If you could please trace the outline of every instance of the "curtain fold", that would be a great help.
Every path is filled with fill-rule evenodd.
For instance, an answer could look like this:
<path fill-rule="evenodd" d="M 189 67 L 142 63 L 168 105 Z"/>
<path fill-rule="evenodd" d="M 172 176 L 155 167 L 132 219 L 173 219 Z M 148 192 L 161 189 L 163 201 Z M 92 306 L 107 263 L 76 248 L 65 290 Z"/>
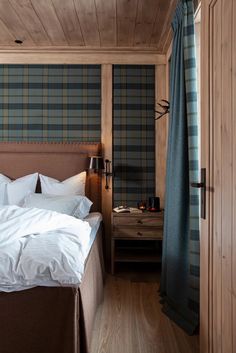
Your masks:
<path fill-rule="evenodd" d="M 177 6 L 172 25 L 174 35 L 171 61 L 170 84 L 170 113 L 167 160 L 166 187 L 164 231 L 161 285 L 160 289 L 163 302 L 163 311 L 189 334 L 193 334 L 198 327 L 199 317 L 199 191 L 191 187 L 189 183 L 199 181 L 198 128 L 197 95 L 197 77 L 194 27 L 194 8 L 192 0 L 182 0 Z"/>

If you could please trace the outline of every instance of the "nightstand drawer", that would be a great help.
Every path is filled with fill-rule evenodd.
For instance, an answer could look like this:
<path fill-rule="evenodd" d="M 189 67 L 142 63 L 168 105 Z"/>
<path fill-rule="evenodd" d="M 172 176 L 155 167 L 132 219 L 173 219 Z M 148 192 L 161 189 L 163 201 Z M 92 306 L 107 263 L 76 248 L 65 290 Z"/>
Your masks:
<path fill-rule="evenodd" d="M 113 225 L 116 226 L 139 226 L 146 227 L 144 226 L 153 227 L 162 227 L 163 225 L 163 221 L 162 217 L 158 218 L 154 217 L 137 216 L 137 217 L 134 216 L 130 217 L 124 216 L 120 216 L 118 217 L 114 217 L 113 220 Z"/>
<path fill-rule="evenodd" d="M 114 228 L 113 235 L 113 237 L 120 238 L 150 238 L 159 239 L 161 240 L 163 236 L 163 229 L 161 228 L 151 229 L 147 229 L 139 227 L 140 228 Z"/>

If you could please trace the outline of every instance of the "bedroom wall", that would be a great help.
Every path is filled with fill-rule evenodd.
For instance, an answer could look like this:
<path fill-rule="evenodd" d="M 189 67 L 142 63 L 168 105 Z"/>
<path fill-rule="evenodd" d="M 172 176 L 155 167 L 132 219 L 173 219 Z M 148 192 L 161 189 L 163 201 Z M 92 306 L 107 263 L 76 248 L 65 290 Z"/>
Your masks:
<path fill-rule="evenodd" d="M 101 65 L 0 65 L 0 139 L 3 141 L 89 141 L 100 142 L 101 138 Z"/>
<path fill-rule="evenodd" d="M 67 141 L 68 137 L 75 141 L 79 135 L 83 141 L 92 140 L 102 142 L 104 158 L 112 160 L 112 138 L 113 134 L 112 123 L 113 108 L 112 83 L 112 73 L 113 65 L 150 65 L 155 68 L 155 81 L 156 91 L 155 96 L 156 102 L 166 97 L 165 93 L 166 81 L 165 69 L 166 65 L 166 56 L 157 54 L 135 53 L 122 54 L 118 53 L 100 53 L 86 54 L 78 52 L 74 53 L 50 53 L 46 52 L 28 53 L 23 52 L 12 54 L 0 52 L 0 73 L 0 105 L 0 120 L 0 140 L 36 140 Z M 31 63 L 35 63 L 36 67 L 42 67 L 41 63 L 45 63 L 45 68 L 53 67 L 63 77 L 63 69 L 66 69 L 64 65 L 59 65 L 60 61 L 66 63 L 70 66 L 86 67 L 85 62 L 97 72 L 94 76 L 89 70 L 85 70 L 83 76 L 79 81 L 84 89 L 84 93 L 80 95 L 75 88 L 71 91 L 86 105 L 93 97 L 100 98 L 101 106 L 92 108 L 88 106 L 79 112 L 68 109 L 68 105 L 59 106 L 64 109 L 64 120 L 60 117 L 58 122 L 55 106 L 50 107 L 54 109 L 47 109 L 48 95 L 52 93 L 47 86 L 48 75 L 45 75 L 43 84 L 42 79 L 29 75 L 29 67 L 33 67 Z M 157 195 L 164 195 L 165 183 L 164 178 L 166 131 L 162 132 L 162 127 L 157 122 L 155 128 L 157 137 L 156 146 L 156 177 L 155 186 Z M 102 178 L 102 210 L 106 232 L 106 257 L 109 264 L 110 252 L 110 218 L 112 207 L 112 180 L 110 180 L 109 189 L 105 191 L 105 178 Z M 41 112 L 37 116 L 35 108 L 33 113 L 35 118 L 31 122 L 30 113 L 26 108 L 26 104 L 34 95 L 29 92 L 29 81 L 36 81 L 39 79 L 43 88 L 41 102 L 39 108 Z M 19 84 L 23 76 L 16 81 L 15 75 L 9 75 L 9 68 L 7 63 L 11 63 L 11 68 L 15 70 L 23 64 L 25 85 Z M 64 82 L 64 88 L 60 89 L 60 93 L 57 98 L 61 101 L 62 98 L 67 99 L 68 91 L 67 75 Z M 20 106 L 16 106 L 10 110 L 10 102 L 18 100 L 22 97 Z M 94 123 L 98 125 L 98 117 L 100 118 L 100 128 L 97 126 L 94 130 Z M 87 82 L 92 82 L 96 85 L 88 87 Z M 39 93 L 35 87 L 35 97 Z M 72 82 L 77 79 L 71 75 Z M 51 124 L 49 132 L 46 128 Z M 102 72 L 99 80 L 99 70 Z M 98 84 L 102 91 L 98 91 Z M 162 137 L 162 144 L 158 142 Z M 44 123 L 41 115 L 44 114 Z M 55 118 L 51 117 L 55 112 Z M 66 132 L 62 133 L 65 127 Z M 8 84 L 12 81 L 12 85 Z"/>
<path fill-rule="evenodd" d="M 18 65 L 0 65 L 0 81 L 0 140 L 5 141 L 101 141 L 101 65 Z M 155 194 L 155 123 L 154 118 L 155 96 L 155 65 L 113 65 L 113 163 L 115 174 L 113 179 L 114 185 L 114 205 L 123 204 L 135 206 L 139 200 L 146 200 Z"/>
<path fill-rule="evenodd" d="M 113 188 L 113 201 L 115 206 L 120 205 L 137 206 L 137 202 L 142 200 L 147 201 L 149 197 L 155 195 L 155 114 L 155 65 L 113 65 L 113 165 L 114 169 Z"/>

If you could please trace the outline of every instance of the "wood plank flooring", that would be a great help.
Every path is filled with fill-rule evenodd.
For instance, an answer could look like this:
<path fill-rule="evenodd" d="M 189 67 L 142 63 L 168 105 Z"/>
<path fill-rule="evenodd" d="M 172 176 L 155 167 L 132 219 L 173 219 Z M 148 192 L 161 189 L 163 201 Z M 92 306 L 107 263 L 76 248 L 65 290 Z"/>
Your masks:
<path fill-rule="evenodd" d="M 108 275 L 106 280 L 104 301 L 98 311 L 95 322 L 91 353 L 199 353 L 199 347 L 198 336 L 189 337 L 162 313 L 158 295 L 158 283 L 153 282 L 134 282 L 127 278 Z"/>

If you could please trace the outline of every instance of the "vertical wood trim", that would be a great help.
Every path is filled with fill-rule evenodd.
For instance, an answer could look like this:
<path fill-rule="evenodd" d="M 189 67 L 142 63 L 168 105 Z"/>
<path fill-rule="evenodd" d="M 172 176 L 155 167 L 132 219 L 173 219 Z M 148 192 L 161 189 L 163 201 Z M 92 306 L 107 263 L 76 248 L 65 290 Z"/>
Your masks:
<path fill-rule="evenodd" d="M 232 329 L 234 333 L 233 338 L 233 352 L 236 352 L 236 334 L 235 336 L 236 328 L 236 239 L 235 235 L 236 231 L 236 142 L 235 144 L 236 138 L 236 119 L 234 118 L 232 123 L 233 127 L 233 157 L 232 155 L 233 161 L 233 205 L 232 228 L 232 250 L 233 254 L 232 263 L 232 294 L 233 292 L 232 299 L 233 300 L 232 307 Z M 233 43 L 232 50 L 232 65 L 233 63 L 232 72 L 232 77 L 233 81 L 232 88 L 232 117 L 236 117 L 236 58 L 236 2 L 233 0 L 233 21 L 232 19 L 233 24 L 232 31 L 233 35 L 232 42 Z"/>
<path fill-rule="evenodd" d="M 161 208 L 164 208 L 165 190 L 166 161 L 167 145 L 167 128 L 168 114 L 159 120 L 157 120 L 155 125 L 156 133 L 156 195 L 160 197 L 160 204 Z M 155 76 L 155 91 L 156 109 L 157 107 L 157 103 L 162 99 L 167 99 L 166 90 L 166 65 L 156 65 Z"/>
<path fill-rule="evenodd" d="M 101 118 L 101 140 L 103 148 L 103 158 L 112 161 L 112 64 L 103 64 L 102 67 L 102 95 Z M 105 179 L 103 176 L 102 181 L 102 211 L 105 230 L 106 263 L 108 268 L 109 268 L 111 252 L 111 245 L 110 241 L 111 237 L 111 222 L 112 200 L 112 180 L 110 177 L 109 184 L 109 188 L 107 191 L 105 188 Z"/>
<path fill-rule="evenodd" d="M 213 144 L 210 146 L 213 151 L 212 162 L 213 166 L 212 170 L 213 174 L 213 179 L 211 185 L 214 189 L 213 194 L 213 220 L 214 224 L 213 231 L 213 241 L 212 245 L 213 255 L 213 270 L 212 274 L 213 286 L 212 310 L 213 318 L 213 353 L 222 353 L 222 338 L 220 333 L 222 329 L 222 312 L 221 308 L 223 299 L 222 294 L 222 210 L 223 196 L 222 192 L 223 180 L 223 173 L 222 166 L 224 165 L 223 156 L 223 149 L 222 122 L 222 86 L 223 82 L 222 67 L 222 0 L 217 0 L 213 8 L 210 11 L 211 28 L 210 26 L 211 39 L 210 43 L 212 48 L 210 66 L 211 64 L 211 75 L 210 79 L 211 87 L 210 93 L 212 102 L 211 107 L 211 115 L 213 139 Z"/>
<path fill-rule="evenodd" d="M 222 42 L 221 46 L 222 54 L 222 112 L 221 116 L 222 122 L 221 130 L 222 129 L 222 186 L 222 300 L 221 306 L 222 314 L 221 338 L 222 340 L 222 352 L 233 353 L 233 336 L 235 333 L 232 329 L 232 272 L 232 203 L 233 201 L 232 196 L 233 182 L 232 184 L 233 161 L 232 148 L 233 144 L 232 135 L 233 119 L 232 112 L 232 47 L 233 43 L 232 34 L 232 20 L 233 0 L 222 0 L 222 10 L 221 14 L 222 18 Z"/>
<path fill-rule="evenodd" d="M 211 339 L 211 326 L 212 322 L 209 301 L 211 290 L 211 255 L 210 251 L 211 237 L 211 226 L 210 221 L 213 217 L 210 217 L 211 211 L 211 195 L 209 187 L 211 184 L 210 152 L 209 148 L 211 135 L 210 134 L 210 105 L 209 82 L 210 76 L 209 47 L 210 34 L 209 13 L 209 5 L 207 0 L 202 1 L 201 36 L 201 167 L 206 169 L 206 183 L 207 187 L 206 208 L 206 219 L 201 221 L 201 227 L 200 232 L 201 236 L 200 241 L 200 353 L 212 353 Z"/>

